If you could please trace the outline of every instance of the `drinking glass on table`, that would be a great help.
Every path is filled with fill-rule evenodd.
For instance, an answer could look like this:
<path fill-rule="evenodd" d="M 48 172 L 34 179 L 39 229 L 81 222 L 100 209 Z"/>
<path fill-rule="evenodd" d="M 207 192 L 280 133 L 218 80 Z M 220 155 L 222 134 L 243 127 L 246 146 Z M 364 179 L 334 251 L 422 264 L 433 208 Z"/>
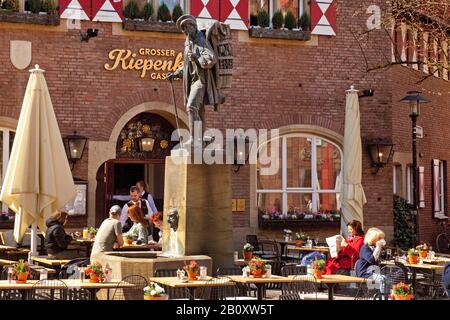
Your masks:
<path fill-rule="evenodd" d="M 82 235 L 83 239 L 88 239 L 89 237 L 89 230 L 88 228 L 84 228 L 83 231 Z"/>

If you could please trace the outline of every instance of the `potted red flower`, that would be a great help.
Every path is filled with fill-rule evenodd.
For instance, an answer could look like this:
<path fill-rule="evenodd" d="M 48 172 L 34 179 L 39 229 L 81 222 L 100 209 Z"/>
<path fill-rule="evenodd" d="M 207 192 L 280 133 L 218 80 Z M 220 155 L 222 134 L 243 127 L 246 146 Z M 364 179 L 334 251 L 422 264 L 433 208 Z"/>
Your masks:
<path fill-rule="evenodd" d="M 252 274 L 254 278 L 262 278 L 262 276 L 266 273 L 267 267 L 265 261 L 258 257 L 255 257 L 249 261 L 248 265 L 250 269 L 250 273 Z"/>
<path fill-rule="evenodd" d="M 402 282 L 398 283 L 398 284 L 393 286 L 391 290 L 391 297 L 395 300 L 412 300 L 415 298 L 412 294 L 412 287 L 409 285 Z"/>
<path fill-rule="evenodd" d="M 105 277 L 102 266 L 100 263 L 96 262 L 96 263 L 90 265 L 86 267 L 85 274 L 88 275 L 90 278 L 90 282 L 92 283 L 96 283 L 103 282 L 105 278 Z"/>
<path fill-rule="evenodd" d="M 325 266 L 326 264 L 325 260 L 321 259 L 317 259 L 313 261 L 313 268 L 314 276 L 316 279 L 320 279 L 323 278 L 323 273 L 325 270 Z"/>
<path fill-rule="evenodd" d="M 198 280 L 199 269 L 200 269 L 198 264 L 195 260 L 191 260 L 188 266 L 185 261 L 185 266 L 182 268 L 187 272 L 188 276 L 188 279 L 189 281 L 193 281 Z"/>
<path fill-rule="evenodd" d="M 17 285 L 18 284 L 25 284 L 27 281 L 28 277 L 30 273 L 30 269 L 28 263 L 22 259 L 20 259 L 17 263 L 13 265 L 13 276 L 16 280 Z"/>
<path fill-rule="evenodd" d="M 408 262 L 411 264 L 417 264 L 418 260 L 419 254 L 418 250 L 412 248 L 408 250 Z"/>
<path fill-rule="evenodd" d="M 244 260 L 247 261 L 251 260 L 251 259 L 253 255 L 254 248 L 251 244 L 247 243 L 246 243 L 243 248 L 243 252 Z"/>
<path fill-rule="evenodd" d="M 417 246 L 416 247 L 416 248 L 418 251 L 419 256 L 423 259 L 426 259 L 428 254 L 429 249 L 430 251 L 430 245 L 425 242 L 421 242 L 421 244 Z"/>

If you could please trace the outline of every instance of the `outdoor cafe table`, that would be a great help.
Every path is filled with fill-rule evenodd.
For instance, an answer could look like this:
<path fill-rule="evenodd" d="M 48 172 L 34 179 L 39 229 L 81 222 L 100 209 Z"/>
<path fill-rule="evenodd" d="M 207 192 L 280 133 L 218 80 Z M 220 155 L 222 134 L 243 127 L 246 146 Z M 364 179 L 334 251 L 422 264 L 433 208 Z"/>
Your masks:
<path fill-rule="evenodd" d="M 413 292 L 415 292 L 416 286 L 417 271 L 427 271 L 431 272 L 432 282 L 430 283 L 435 283 L 436 272 L 444 269 L 444 265 L 437 264 L 431 264 L 427 263 L 419 264 L 420 263 L 415 264 L 411 264 L 407 262 L 400 261 L 402 265 L 403 265 L 411 269 L 412 275 L 412 282 Z M 387 261 L 381 261 L 380 264 L 383 265 L 395 265 L 395 261 L 393 260 L 389 260 Z"/>
<path fill-rule="evenodd" d="M 306 246 L 300 246 L 302 247 L 288 245 L 287 248 L 287 250 L 303 252 L 313 252 L 315 251 L 323 253 L 327 256 L 329 255 L 329 247 L 327 246 L 314 246 L 310 247 Z"/>
<path fill-rule="evenodd" d="M 288 245 L 295 245 L 295 241 L 293 240 L 286 241 L 285 239 L 276 239 L 275 241 L 280 244 L 280 249 L 281 255 L 283 255 L 285 250 L 285 247 Z"/>
<path fill-rule="evenodd" d="M 46 256 L 36 256 L 31 258 L 36 264 L 55 269 L 58 274 L 62 266 L 69 262 L 71 260 L 65 259 L 50 259 Z"/>
<path fill-rule="evenodd" d="M 95 300 L 97 291 L 103 289 L 128 288 L 132 287 L 135 285 L 123 281 L 115 280 L 109 281 L 111 282 L 93 283 L 89 282 L 89 280 L 82 281 L 78 279 L 61 279 L 60 281 L 64 282 L 67 285 L 68 289 L 85 289 L 90 291 L 92 299 Z M 0 280 L 0 290 L 19 290 L 21 293 L 24 300 L 30 297 L 30 293 L 33 289 L 33 285 L 39 280 L 29 280 L 24 284 L 18 284 L 14 281 L 10 282 L 7 280 Z M 107 290 L 107 298 L 109 301 L 109 290 Z M 46 287 L 41 285 L 38 288 L 43 289 Z M 53 282 L 49 279 L 49 283 Z M 51 288 L 51 285 L 48 286 Z"/>
<path fill-rule="evenodd" d="M 189 290 L 190 300 L 195 300 L 195 293 L 198 288 L 231 286 L 234 285 L 230 279 L 226 278 L 217 278 L 209 277 L 205 280 L 198 280 L 190 281 L 186 282 L 175 277 L 153 277 L 149 278 L 149 282 L 155 282 L 167 286 L 174 288 L 186 288 Z"/>
<path fill-rule="evenodd" d="M 297 281 L 290 278 L 276 275 L 271 275 L 269 279 L 264 277 L 260 278 L 254 278 L 253 276 L 245 277 L 241 275 L 231 275 L 229 276 L 224 276 L 226 277 L 234 282 L 238 283 L 247 284 L 251 284 L 253 283 L 257 288 L 257 300 L 262 300 L 263 298 L 263 294 L 265 285 L 269 283 L 289 283 Z"/>
<path fill-rule="evenodd" d="M 291 280 L 306 282 L 312 282 L 316 283 L 323 284 L 327 287 L 328 291 L 328 300 L 333 300 L 334 293 L 334 289 L 337 284 L 349 284 L 354 283 L 361 284 L 366 282 L 367 280 L 364 278 L 350 276 L 333 274 L 334 275 L 323 275 L 324 278 L 318 279 L 311 275 L 291 275 L 287 277 Z"/>
<path fill-rule="evenodd" d="M 77 242 L 84 246 L 85 246 L 85 255 L 86 257 L 90 257 L 92 246 L 95 240 L 94 239 L 90 239 L 80 238 L 81 239 L 76 239 Z"/>

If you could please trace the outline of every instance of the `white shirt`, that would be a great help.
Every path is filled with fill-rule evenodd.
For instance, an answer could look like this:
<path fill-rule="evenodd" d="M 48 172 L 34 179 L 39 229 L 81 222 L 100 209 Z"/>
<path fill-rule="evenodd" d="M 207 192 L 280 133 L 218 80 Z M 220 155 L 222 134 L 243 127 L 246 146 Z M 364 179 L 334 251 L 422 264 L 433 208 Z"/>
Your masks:
<path fill-rule="evenodd" d="M 125 204 L 122 209 L 120 219 L 122 226 L 124 226 L 126 221 L 128 218 L 128 204 Z M 143 199 L 141 200 L 144 200 L 148 209 L 148 215 L 145 216 L 146 219 L 150 219 L 156 211 L 153 211 L 150 206 L 147 200 Z"/>
<path fill-rule="evenodd" d="M 154 202 L 152 195 L 149 192 L 148 195 L 147 199 L 146 199 L 149 205 L 149 207 L 153 212 L 154 213 L 158 211 Z M 141 194 L 141 199 L 143 195 L 144 195 L 145 191 L 144 190 Z"/>

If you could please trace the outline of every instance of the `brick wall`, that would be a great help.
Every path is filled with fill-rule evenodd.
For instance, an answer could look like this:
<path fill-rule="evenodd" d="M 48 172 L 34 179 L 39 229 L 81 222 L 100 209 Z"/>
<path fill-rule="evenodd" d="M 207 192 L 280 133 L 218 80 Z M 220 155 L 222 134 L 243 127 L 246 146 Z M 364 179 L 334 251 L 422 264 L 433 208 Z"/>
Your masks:
<path fill-rule="evenodd" d="M 391 88 L 393 84 L 392 70 L 372 73 L 365 73 L 364 59 L 351 31 L 365 27 L 367 16 L 361 5 L 372 1 L 349 2 L 339 1 L 337 31 L 338 37 L 319 37 L 318 45 L 304 46 L 297 43 L 254 39 L 248 40 L 243 32 L 233 31 L 235 66 L 232 88 L 226 90 L 227 101 L 218 114 L 207 108 L 207 127 L 230 128 L 275 128 L 291 124 L 314 124 L 334 131 L 343 136 L 345 100 L 345 90 L 354 85 L 359 89 L 375 89 L 375 96 L 361 100 L 361 131 L 363 139 L 383 137 L 392 138 L 393 113 Z M 39 63 L 44 70 L 62 135 L 69 134 L 74 130 L 92 140 L 108 140 L 115 123 L 129 109 L 143 102 L 152 101 L 172 102 L 168 82 L 140 79 L 137 72 L 117 70 L 113 72 L 104 71 L 103 66 L 111 49 L 124 48 L 136 51 L 140 48 L 164 48 L 182 50 L 184 41 L 180 38 L 152 36 L 151 33 L 131 35 L 113 35 L 111 23 L 94 24 L 99 30 L 98 37 L 87 42 L 80 42 L 79 30 L 59 31 L 55 28 L 0 24 L 0 93 L 0 116 L 18 118 L 25 88 L 29 74 L 27 70 L 17 71 L 9 61 L 9 40 L 28 40 L 33 42 L 32 64 Z M 382 170 L 376 175 L 370 174 L 370 160 L 364 148 L 363 157 L 363 184 L 366 190 L 368 203 L 364 209 L 366 226 L 392 227 L 392 173 L 388 170 Z M 244 166 L 238 173 L 232 175 L 233 197 L 246 199 L 246 213 L 233 213 L 233 227 L 238 228 L 249 228 L 250 190 L 249 183 L 250 171 L 248 166 Z M 372 35 L 364 50 L 367 57 L 376 62 L 380 55 L 390 56 L 387 35 L 381 31 Z M 75 165 L 74 175 L 86 179 L 88 158 L 86 151 L 83 160 Z M 182 106 L 181 83 L 176 83 L 177 106 Z M 90 22 L 82 22 L 81 31 L 91 26 Z"/>

